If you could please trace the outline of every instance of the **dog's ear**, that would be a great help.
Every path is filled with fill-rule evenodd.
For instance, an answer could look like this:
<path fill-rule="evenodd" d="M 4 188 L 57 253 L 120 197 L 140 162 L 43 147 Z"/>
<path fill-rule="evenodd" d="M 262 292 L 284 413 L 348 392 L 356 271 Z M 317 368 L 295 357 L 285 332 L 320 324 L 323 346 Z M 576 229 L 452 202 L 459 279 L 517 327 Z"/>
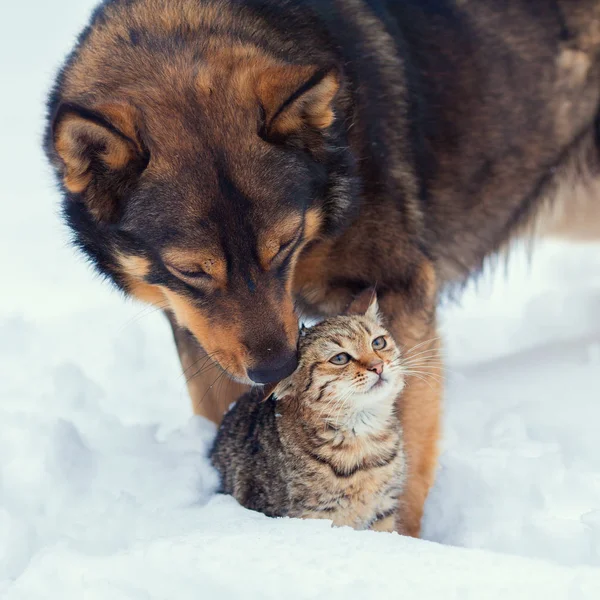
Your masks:
<path fill-rule="evenodd" d="M 312 66 L 279 65 L 269 67 L 260 73 L 257 83 L 257 94 L 264 112 L 264 131 L 268 137 L 287 136 L 306 127 L 319 130 L 327 129 L 334 121 L 334 100 L 340 87 L 340 78 L 336 69 L 319 69 Z"/>
<path fill-rule="evenodd" d="M 347 308 L 344 313 L 346 315 L 363 315 L 380 323 L 381 318 L 379 312 L 376 290 L 373 288 L 367 288 L 360 293 L 355 297 Z"/>
<path fill-rule="evenodd" d="M 129 189 L 147 165 L 149 157 L 140 140 L 134 108 L 123 105 L 108 105 L 92 110 L 72 104 L 62 104 L 54 116 L 52 131 L 52 145 L 58 160 L 64 186 L 75 199 L 83 201 L 94 218 L 101 222 L 113 223 L 118 220 L 123 199 Z"/>

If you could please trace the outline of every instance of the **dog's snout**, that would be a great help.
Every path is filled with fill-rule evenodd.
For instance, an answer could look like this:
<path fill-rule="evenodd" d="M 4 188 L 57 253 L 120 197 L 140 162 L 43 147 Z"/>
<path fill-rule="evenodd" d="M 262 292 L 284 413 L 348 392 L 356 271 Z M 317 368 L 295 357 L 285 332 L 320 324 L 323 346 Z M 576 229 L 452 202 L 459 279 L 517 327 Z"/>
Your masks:
<path fill-rule="evenodd" d="M 258 384 L 266 384 L 278 382 L 292 374 L 298 366 L 298 358 L 296 350 L 288 352 L 284 355 L 279 355 L 258 364 L 253 368 L 248 370 L 248 375 L 251 380 Z"/>

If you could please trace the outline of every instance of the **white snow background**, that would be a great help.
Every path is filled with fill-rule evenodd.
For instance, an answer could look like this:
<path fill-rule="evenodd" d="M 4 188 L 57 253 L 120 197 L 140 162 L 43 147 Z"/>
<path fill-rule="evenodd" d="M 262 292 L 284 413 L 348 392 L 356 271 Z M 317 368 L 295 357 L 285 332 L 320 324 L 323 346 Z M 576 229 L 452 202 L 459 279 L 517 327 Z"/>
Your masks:
<path fill-rule="evenodd" d="M 192 417 L 168 326 L 161 314 L 124 300 L 98 279 L 68 245 L 68 235 L 58 219 L 58 195 L 40 149 L 45 94 L 58 65 L 94 5 L 88 0 L 3 2 L 0 21 L 0 599 L 13 600 L 289 598 L 515 599 L 600 598 L 600 247 L 547 243 L 538 245 L 530 266 L 523 251 L 513 252 L 507 276 L 498 268 L 466 291 L 461 304 L 444 309 L 443 324 L 449 368 L 439 477 L 427 504 L 422 542 L 391 534 L 330 529 L 327 522 L 272 519 L 240 508 L 231 498 L 215 496 L 216 476 L 205 458 L 215 430 L 206 420 Z"/>

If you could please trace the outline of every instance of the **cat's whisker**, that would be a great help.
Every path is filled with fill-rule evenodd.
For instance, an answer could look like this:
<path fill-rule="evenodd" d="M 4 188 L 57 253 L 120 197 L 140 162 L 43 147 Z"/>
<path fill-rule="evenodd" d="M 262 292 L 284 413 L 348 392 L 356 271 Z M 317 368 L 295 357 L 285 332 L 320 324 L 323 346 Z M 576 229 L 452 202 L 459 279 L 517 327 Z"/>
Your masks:
<path fill-rule="evenodd" d="M 404 360 L 413 360 L 422 357 L 426 357 L 430 356 L 435 357 L 440 357 L 443 355 L 439 349 L 429 349 L 418 353 L 404 356 Z"/>
<path fill-rule="evenodd" d="M 443 358 L 436 354 L 426 355 L 411 358 L 407 359 L 402 357 L 393 362 L 401 363 L 406 366 L 421 365 L 442 365 L 446 363 Z"/>
<path fill-rule="evenodd" d="M 433 374 L 421 371 L 408 370 L 403 371 L 409 376 L 420 376 L 425 379 L 429 378 L 434 381 L 440 384 L 444 384 L 445 383 L 444 379 Z"/>
<path fill-rule="evenodd" d="M 325 405 L 320 412 L 318 419 L 321 420 L 326 411 L 328 411 L 330 406 L 335 402 L 337 402 L 337 398 L 333 394 L 329 399 L 325 404 Z"/>
<path fill-rule="evenodd" d="M 327 410 L 330 405 L 331 404 L 337 400 L 337 397 L 334 395 L 332 395 L 322 408 L 322 409 L 319 415 L 319 420 L 321 419 L 323 414 L 324 414 L 325 410 Z M 330 380 L 332 381 L 327 382 L 328 385 L 334 381 L 335 379 Z"/>
<path fill-rule="evenodd" d="M 444 362 L 444 357 L 443 357 L 437 353 L 431 353 L 433 354 L 428 354 L 412 357 L 401 357 L 400 360 L 407 363 L 422 361 L 431 362 L 435 361 L 440 362 Z"/>
<path fill-rule="evenodd" d="M 339 417 L 341 410 L 344 406 L 348 398 L 352 396 L 356 392 L 351 385 L 351 388 L 345 392 L 342 396 L 332 396 L 323 409 L 320 414 L 319 418 L 321 419 L 323 414 L 324 414 L 325 410 L 329 410 L 330 405 L 334 412 L 337 408 L 337 414 L 334 420 L 336 423 L 339 422 Z"/>
<path fill-rule="evenodd" d="M 335 418 L 335 422 L 336 424 L 340 424 L 341 420 L 342 412 L 345 406 L 345 400 L 341 400 L 337 403 L 337 407 L 338 409 Z M 348 396 L 349 397 L 350 393 L 349 391 L 346 395 L 346 400 Z"/>
<path fill-rule="evenodd" d="M 443 338 L 440 336 L 433 336 L 435 337 L 429 338 L 418 343 L 411 347 L 409 351 L 412 351 L 428 343 L 431 343 L 436 342 L 441 340 Z"/>
<path fill-rule="evenodd" d="M 436 337 L 429 338 L 418 343 L 414 345 L 409 348 L 404 348 L 408 352 L 413 352 L 423 346 L 427 344 L 431 344 L 442 341 L 442 336 L 434 336 Z"/>
<path fill-rule="evenodd" d="M 425 383 L 433 390 L 434 388 L 431 384 L 431 382 L 426 379 L 425 378 L 420 376 L 413 373 L 408 373 L 409 377 L 414 377 L 414 378 L 422 381 Z M 411 382 L 407 381 L 407 385 L 411 384 L 409 383 Z"/>
<path fill-rule="evenodd" d="M 417 364 L 430 365 L 436 364 L 437 365 L 442 365 L 446 362 L 437 354 L 428 355 L 414 357 L 407 359 L 401 356 L 391 361 L 391 364 L 400 363 L 407 365 Z"/>
<path fill-rule="evenodd" d="M 425 340 L 417 344 L 409 349 L 405 349 L 406 356 L 407 355 L 409 355 L 419 348 L 426 344 L 435 342 L 441 340 L 441 336 L 436 336 L 436 337 Z"/>
<path fill-rule="evenodd" d="M 458 372 L 449 368 L 445 363 L 441 362 L 431 362 L 426 362 L 402 363 L 409 368 L 426 369 L 430 369 L 441 374 L 455 374 Z"/>
<path fill-rule="evenodd" d="M 433 362 L 435 361 L 440 362 L 444 362 L 444 357 L 440 353 L 436 352 L 429 352 L 427 353 L 419 354 L 415 356 L 407 357 L 402 357 L 402 356 L 394 360 L 401 360 L 402 362 L 409 363 L 422 361 L 423 362 Z"/>
<path fill-rule="evenodd" d="M 420 356 L 427 355 L 442 355 L 442 351 L 441 348 L 430 348 L 428 349 L 422 350 L 419 352 L 407 354 L 404 355 L 404 358 L 408 360 L 413 359 Z"/>
<path fill-rule="evenodd" d="M 438 371 L 430 371 L 424 370 L 428 366 L 423 367 L 416 365 L 402 365 L 402 366 L 406 372 L 421 372 L 429 375 L 433 377 L 441 377 L 443 374 Z"/>
<path fill-rule="evenodd" d="M 393 364 L 398 364 L 402 365 L 406 367 L 414 367 L 418 368 L 422 367 L 427 368 L 440 368 L 444 369 L 445 366 L 444 363 L 437 361 L 426 362 L 422 361 L 409 362 L 403 361 L 399 361 Z"/>
<path fill-rule="evenodd" d="M 346 401 L 354 392 L 352 388 L 340 397 L 335 395 L 331 397 L 324 408 L 321 412 L 320 419 L 325 410 L 328 410 L 331 405 L 334 410 L 337 408 L 339 409 L 340 405 L 343 405 Z"/>
<path fill-rule="evenodd" d="M 389 362 L 393 365 L 401 364 L 406 365 L 418 362 L 425 362 L 434 361 L 441 362 L 439 358 L 434 356 L 430 357 L 423 358 L 411 360 L 407 360 L 402 356 L 398 356 L 400 357 L 394 359 Z"/>
<path fill-rule="evenodd" d="M 348 391 L 344 394 L 343 399 L 340 403 L 340 407 L 336 416 L 336 422 L 339 423 L 342 409 L 346 406 L 346 400 L 350 397 L 356 393 L 356 389 L 358 386 L 356 382 L 353 382 L 350 387 Z"/>
<path fill-rule="evenodd" d="M 415 364 L 413 365 L 404 365 L 409 369 L 419 369 L 439 375 L 451 374 L 454 372 L 447 368 L 443 365 Z"/>
<path fill-rule="evenodd" d="M 432 377 L 432 378 L 437 377 L 445 380 L 447 375 L 450 373 L 442 367 L 430 369 L 426 367 L 422 367 L 418 365 L 413 365 L 411 366 L 405 366 L 406 372 L 421 372 L 428 375 Z"/>

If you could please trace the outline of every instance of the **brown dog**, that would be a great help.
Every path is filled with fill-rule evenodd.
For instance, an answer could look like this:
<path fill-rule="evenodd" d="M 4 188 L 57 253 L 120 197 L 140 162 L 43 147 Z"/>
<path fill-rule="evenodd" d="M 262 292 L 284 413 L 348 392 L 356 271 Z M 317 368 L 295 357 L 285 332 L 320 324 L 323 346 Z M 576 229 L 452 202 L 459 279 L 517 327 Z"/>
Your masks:
<path fill-rule="evenodd" d="M 535 216 L 544 199 L 562 196 L 578 195 L 598 176 L 600 0 L 403 0 L 111 0 L 100 6 L 57 80 L 51 99 L 46 148 L 65 192 L 65 214 L 79 245 L 105 274 L 129 294 L 163 308 L 170 317 L 196 411 L 219 421 L 225 407 L 251 382 L 268 384 L 287 376 L 296 366 L 297 313 L 338 314 L 364 289 L 375 286 L 390 330 L 406 350 L 417 346 L 434 368 L 437 364 L 436 303 L 441 292 L 480 270 L 485 259 Z M 434 380 L 410 380 L 401 405 L 410 473 L 401 508 L 407 534 L 418 535 L 424 501 L 435 474 L 441 388 Z M 215 384 L 223 369 L 239 382 L 227 389 Z"/>

